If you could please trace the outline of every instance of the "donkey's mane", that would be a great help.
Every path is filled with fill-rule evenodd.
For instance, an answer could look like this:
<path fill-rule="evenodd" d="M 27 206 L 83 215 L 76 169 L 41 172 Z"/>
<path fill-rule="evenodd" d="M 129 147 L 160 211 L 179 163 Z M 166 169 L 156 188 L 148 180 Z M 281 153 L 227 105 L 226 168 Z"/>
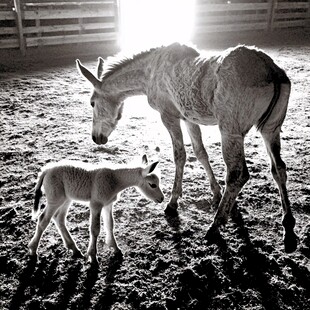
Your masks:
<path fill-rule="evenodd" d="M 153 48 L 149 50 L 140 52 L 140 53 L 129 56 L 118 54 L 114 56 L 108 58 L 104 63 L 104 69 L 102 74 L 100 78 L 101 80 L 110 76 L 117 71 L 130 63 L 135 60 L 138 60 L 148 55 L 154 51 L 155 50 L 159 49 L 159 47 L 157 48 Z"/>

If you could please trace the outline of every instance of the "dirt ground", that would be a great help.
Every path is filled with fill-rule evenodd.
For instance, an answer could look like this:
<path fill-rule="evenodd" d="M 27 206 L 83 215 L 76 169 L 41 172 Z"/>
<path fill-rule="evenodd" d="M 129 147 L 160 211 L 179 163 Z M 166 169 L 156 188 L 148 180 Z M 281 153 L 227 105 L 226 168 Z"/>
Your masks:
<path fill-rule="evenodd" d="M 0 309 L 256 309 L 310 309 L 310 159 L 309 155 L 310 135 L 310 32 L 293 32 L 295 33 L 269 36 L 233 38 L 216 42 L 200 42 L 199 47 L 204 47 L 213 52 L 238 43 L 256 44 L 272 56 L 279 65 L 285 69 L 292 82 L 292 93 L 286 120 L 282 129 L 282 156 L 288 167 L 288 189 L 293 212 L 296 218 L 296 232 L 301 240 L 294 254 L 284 254 L 282 241 L 281 208 L 277 189 L 270 172 L 269 161 L 261 138 L 255 130 L 250 132 L 245 141 L 246 156 L 251 178 L 238 197 L 239 218 L 222 229 L 219 238 L 210 243 L 205 237 L 215 212 L 210 206 L 211 194 L 206 174 L 194 155 L 187 135 L 185 141 L 188 158 L 184 174 L 183 191 L 178 218 L 165 217 L 164 210 L 172 187 L 174 172 L 171 142 L 157 114 L 149 108 L 144 98 L 134 98 L 127 101 L 122 119 L 106 146 L 97 146 L 92 142 L 90 133 L 92 112 L 89 102 L 91 88 L 79 75 L 72 57 L 43 60 L 43 56 L 27 60 L 9 58 L 0 62 L 0 102 L 1 106 L 0 137 L 0 206 Z M 27 245 L 35 230 L 35 222 L 31 220 L 34 187 L 38 172 L 47 162 L 68 159 L 94 163 L 126 164 L 145 153 L 151 161 L 159 158 L 163 191 L 166 197 L 164 203 L 157 205 L 144 199 L 135 189 L 125 190 L 114 207 L 115 235 L 124 254 L 123 259 L 115 257 L 104 244 L 104 232 L 99 239 L 99 270 L 92 267 L 82 259 L 73 259 L 65 249 L 54 224 L 50 225 L 42 239 L 37 263 L 28 259 Z M 89 237 L 89 211 L 86 205 L 74 203 L 68 218 L 68 227 L 81 250 L 86 253 Z M 216 129 L 207 126 L 203 130 L 204 140 L 217 178 L 224 186 L 225 168 L 222 158 L 220 139 Z M 96 57 L 83 55 L 82 59 L 87 67 L 95 69 Z"/>

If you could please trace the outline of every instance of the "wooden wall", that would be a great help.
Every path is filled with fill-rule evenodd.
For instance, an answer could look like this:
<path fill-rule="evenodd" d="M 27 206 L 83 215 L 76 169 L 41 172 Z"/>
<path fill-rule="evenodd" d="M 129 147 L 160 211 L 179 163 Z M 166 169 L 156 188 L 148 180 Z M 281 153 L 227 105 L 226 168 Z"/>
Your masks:
<path fill-rule="evenodd" d="M 74 2 L 70 0 L 2 0 L 0 4 L 0 49 L 19 48 L 24 55 L 29 47 L 90 42 L 108 42 L 114 44 L 118 41 L 118 27 L 119 23 L 118 8 L 119 0 L 82 0 Z M 254 30 L 271 31 L 275 29 L 310 26 L 310 0 L 196 0 L 196 17 L 194 29 L 194 35 L 195 39 L 207 33 Z"/>

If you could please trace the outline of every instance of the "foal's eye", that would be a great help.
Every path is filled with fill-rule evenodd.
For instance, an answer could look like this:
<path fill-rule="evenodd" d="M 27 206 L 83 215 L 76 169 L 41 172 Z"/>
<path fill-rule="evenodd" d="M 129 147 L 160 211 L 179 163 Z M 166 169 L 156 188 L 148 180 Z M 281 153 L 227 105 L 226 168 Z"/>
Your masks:
<path fill-rule="evenodd" d="M 95 102 L 93 101 L 91 101 L 91 106 L 94 107 L 95 106 Z"/>
<path fill-rule="evenodd" d="M 158 186 L 155 184 L 149 183 L 150 187 L 152 188 L 156 188 Z"/>

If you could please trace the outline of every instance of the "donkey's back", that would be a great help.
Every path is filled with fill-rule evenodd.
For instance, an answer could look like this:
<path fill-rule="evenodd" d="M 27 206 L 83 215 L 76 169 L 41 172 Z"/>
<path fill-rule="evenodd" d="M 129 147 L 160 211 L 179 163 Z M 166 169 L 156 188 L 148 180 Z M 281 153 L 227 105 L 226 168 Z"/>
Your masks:
<path fill-rule="evenodd" d="M 234 134 L 245 135 L 254 124 L 261 130 L 269 117 L 277 115 L 276 127 L 281 125 L 285 117 L 290 89 L 290 82 L 284 71 L 265 53 L 255 48 L 246 47 L 242 45 L 228 49 L 219 55 L 208 57 L 204 56 L 191 47 L 174 44 L 158 51 L 157 60 L 161 60 L 163 64 L 153 68 L 152 81 L 150 88 L 149 97 L 158 99 L 160 95 L 163 101 L 170 101 L 170 112 L 194 123 L 205 125 L 219 125 L 222 130 Z M 279 100 L 281 89 L 283 99 Z M 160 110 L 165 109 L 160 106 Z"/>

